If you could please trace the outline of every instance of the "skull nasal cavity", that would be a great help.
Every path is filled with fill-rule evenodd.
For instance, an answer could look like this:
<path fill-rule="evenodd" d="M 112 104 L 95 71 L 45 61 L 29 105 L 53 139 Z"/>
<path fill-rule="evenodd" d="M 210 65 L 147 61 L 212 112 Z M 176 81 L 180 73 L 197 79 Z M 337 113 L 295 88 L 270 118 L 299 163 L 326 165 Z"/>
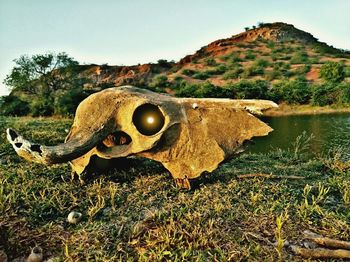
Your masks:
<path fill-rule="evenodd" d="M 136 109 L 133 114 L 133 123 L 139 132 L 144 135 L 149 136 L 153 135 L 157 133 L 163 128 L 165 120 L 165 118 L 158 106 L 151 104 L 144 104 L 136 108 Z"/>
<path fill-rule="evenodd" d="M 121 131 L 118 131 L 108 135 L 103 141 L 103 144 L 108 147 L 111 147 L 119 145 L 125 145 L 130 144 L 132 140 L 130 136 L 126 133 Z"/>

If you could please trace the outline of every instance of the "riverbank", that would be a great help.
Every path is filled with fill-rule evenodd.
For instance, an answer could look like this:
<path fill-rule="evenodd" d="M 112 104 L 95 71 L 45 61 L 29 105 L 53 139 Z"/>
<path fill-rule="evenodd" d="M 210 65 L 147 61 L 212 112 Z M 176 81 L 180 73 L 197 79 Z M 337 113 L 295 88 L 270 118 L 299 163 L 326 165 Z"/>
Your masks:
<path fill-rule="evenodd" d="M 280 104 L 278 108 L 273 108 L 264 112 L 264 116 L 278 117 L 279 116 L 300 115 L 310 115 L 325 114 L 346 113 L 350 113 L 350 107 L 346 107 L 326 106 L 320 107 L 322 106 L 302 105 L 296 105 Z"/>

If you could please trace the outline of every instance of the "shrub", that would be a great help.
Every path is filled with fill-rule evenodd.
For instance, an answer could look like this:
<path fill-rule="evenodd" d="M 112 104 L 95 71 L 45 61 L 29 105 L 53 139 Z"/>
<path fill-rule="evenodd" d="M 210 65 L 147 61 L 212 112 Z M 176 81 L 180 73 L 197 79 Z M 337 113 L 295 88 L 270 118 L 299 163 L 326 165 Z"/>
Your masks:
<path fill-rule="evenodd" d="M 158 75 L 156 76 L 155 76 L 152 80 L 149 85 L 152 88 L 161 87 L 165 87 L 169 86 L 169 84 L 167 76 L 163 75 Z"/>
<path fill-rule="evenodd" d="M 182 69 L 182 74 L 187 76 L 191 76 L 196 73 L 196 71 L 191 69 L 184 69 L 183 71 Z"/>
<path fill-rule="evenodd" d="M 311 66 L 310 64 L 306 64 L 302 66 L 300 66 L 294 70 L 294 73 L 298 75 L 303 75 L 307 73 L 311 70 Z"/>
<path fill-rule="evenodd" d="M 273 49 L 275 46 L 275 42 L 270 40 L 267 42 L 267 47 L 271 49 Z"/>
<path fill-rule="evenodd" d="M 174 77 L 174 81 L 177 82 L 182 81 L 184 78 L 181 76 L 178 75 Z"/>
<path fill-rule="evenodd" d="M 242 72 L 241 76 L 244 78 L 251 77 L 249 76 L 263 75 L 265 71 L 264 72 L 264 68 L 260 66 L 252 65 L 252 66 L 247 68 Z"/>
<path fill-rule="evenodd" d="M 338 84 L 339 93 L 339 97 L 338 99 L 339 103 L 344 104 L 350 104 L 350 83 L 343 83 L 339 85 Z"/>
<path fill-rule="evenodd" d="M 215 66 L 217 64 L 214 58 L 210 57 L 209 57 L 204 60 L 204 64 L 208 66 Z"/>
<path fill-rule="evenodd" d="M 234 97 L 234 98 L 241 99 L 262 99 L 266 98 L 266 96 L 268 88 L 268 83 L 265 81 L 261 80 L 253 81 L 243 80 L 235 84 L 232 84 L 230 89 L 233 91 Z"/>
<path fill-rule="evenodd" d="M 307 53 L 303 51 L 301 51 L 294 53 L 294 54 L 291 59 L 290 62 L 293 64 L 300 64 L 307 63 L 308 61 L 308 57 Z"/>
<path fill-rule="evenodd" d="M 350 66 L 346 66 L 344 69 L 344 76 L 346 77 L 350 77 Z"/>
<path fill-rule="evenodd" d="M 240 74 L 244 71 L 243 70 L 241 67 L 237 67 L 235 68 L 234 68 L 224 73 L 223 78 L 224 80 L 233 79 L 239 78 Z"/>
<path fill-rule="evenodd" d="M 269 71 L 265 73 L 266 77 L 267 80 L 270 81 L 277 79 L 279 79 L 281 75 L 281 72 L 278 70 L 274 69 L 271 71 Z"/>
<path fill-rule="evenodd" d="M 209 75 L 219 75 L 225 73 L 227 69 L 227 66 L 223 64 L 220 64 L 220 65 L 216 67 L 213 69 L 211 69 L 204 72 L 207 73 Z"/>
<path fill-rule="evenodd" d="M 290 104 L 305 104 L 309 102 L 311 97 L 312 92 L 306 79 L 302 77 L 292 81 L 282 81 L 273 85 L 271 89 L 269 90 L 268 95 L 270 99 L 279 102 L 284 101 Z"/>
<path fill-rule="evenodd" d="M 245 60 L 246 59 L 252 60 L 256 58 L 256 57 L 252 51 L 250 50 L 248 50 L 245 56 Z"/>
<path fill-rule="evenodd" d="M 64 93 L 55 101 L 54 110 L 55 114 L 62 115 L 74 115 L 76 109 L 81 101 L 85 99 L 89 94 L 81 88 L 75 88 Z"/>
<path fill-rule="evenodd" d="M 28 102 L 24 101 L 18 97 L 16 96 L 10 95 L 8 96 L 4 96 L 0 98 L 0 115 L 11 116 L 23 116 L 29 114 L 30 109 L 29 104 Z"/>
<path fill-rule="evenodd" d="M 326 81 L 328 82 L 337 83 L 343 81 L 345 77 L 344 69 L 344 65 L 340 63 L 336 62 L 327 62 L 321 66 L 320 73 L 320 77 Z"/>
<path fill-rule="evenodd" d="M 209 82 L 200 83 L 198 84 L 194 84 L 188 83 L 183 81 L 176 86 L 175 91 L 176 96 L 183 97 L 196 97 L 200 98 L 207 97 L 228 97 L 230 94 L 230 90 L 223 88 L 217 87 Z"/>
<path fill-rule="evenodd" d="M 261 59 L 256 60 L 253 64 L 253 66 L 265 68 L 268 66 L 269 66 L 269 62 L 267 60 Z"/>
<path fill-rule="evenodd" d="M 192 76 L 192 77 L 196 79 L 205 80 L 211 76 L 206 72 L 199 72 L 195 74 Z"/>
<path fill-rule="evenodd" d="M 54 111 L 54 102 L 52 97 L 40 96 L 39 96 L 35 98 L 30 105 L 30 111 L 31 115 L 35 117 L 40 116 L 49 116 L 53 115 Z"/>
<path fill-rule="evenodd" d="M 311 101 L 313 105 L 322 106 L 330 105 L 336 102 L 338 97 L 336 85 L 332 84 L 333 83 L 329 83 L 327 84 L 320 85 L 318 86 L 314 86 L 313 89 L 312 99 Z"/>

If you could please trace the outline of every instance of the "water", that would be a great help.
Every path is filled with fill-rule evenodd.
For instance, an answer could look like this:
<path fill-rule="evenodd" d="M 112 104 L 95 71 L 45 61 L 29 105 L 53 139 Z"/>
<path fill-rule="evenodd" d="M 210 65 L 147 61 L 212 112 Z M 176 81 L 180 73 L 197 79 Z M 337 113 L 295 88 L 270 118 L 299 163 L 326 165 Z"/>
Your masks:
<path fill-rule="evenodd" d="M 324 114 L 322 115 L 287 116 L 281 117 L 263 117 L 262 120 L 270 125 L 275 130 L 267 136 L 254 139 L 255 144 L 249 146 L 249 152 L 260 153 L 265 153 L 276 148 L 287 149 L 292 148 L 296 138 L 305 132 L 307 136 L 314 135 L 310 142 L 310 153 L 317 154 L 326 153 L 341 147 L 345 158 L 350 159 L 350 114 Z"/>

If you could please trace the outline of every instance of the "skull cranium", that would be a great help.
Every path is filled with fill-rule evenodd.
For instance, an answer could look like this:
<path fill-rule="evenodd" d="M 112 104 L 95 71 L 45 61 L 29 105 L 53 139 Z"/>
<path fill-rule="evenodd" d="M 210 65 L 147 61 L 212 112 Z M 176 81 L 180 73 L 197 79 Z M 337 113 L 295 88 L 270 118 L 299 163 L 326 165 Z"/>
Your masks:
<path fill-rule="evenodd" d="M 275 103 L 265 100 L 249 100 L 178 98 L 164 94 L 160 94 L 130 86 L 122 86 L 103 90 L 88 97 L 78 107 L 73 125 L 64 143 L 56 146 L 47 146 L 35 144 L 26 140 L 11 129 L 7 129 L 7 137 L 18 154 L 28 160 L 46 164 L 54 164 L 70 161 L 74 171 L 79 174 L 85 170 L 89 163 L 92 156 L 112 160 L 116 158 L 132 156 L 140 156 L 161 162 L 170 172 L 179 185 L 183 187 L 190 187 L 188 179 L 195 178 L 205 171 L 212 171 L 217 168 L 219 163 L 239 152 L 243 142 L 257 136 L 266 136 L 272 129 L 250 113 L 258 113 L 272 107 L 278 107 Z"/>

